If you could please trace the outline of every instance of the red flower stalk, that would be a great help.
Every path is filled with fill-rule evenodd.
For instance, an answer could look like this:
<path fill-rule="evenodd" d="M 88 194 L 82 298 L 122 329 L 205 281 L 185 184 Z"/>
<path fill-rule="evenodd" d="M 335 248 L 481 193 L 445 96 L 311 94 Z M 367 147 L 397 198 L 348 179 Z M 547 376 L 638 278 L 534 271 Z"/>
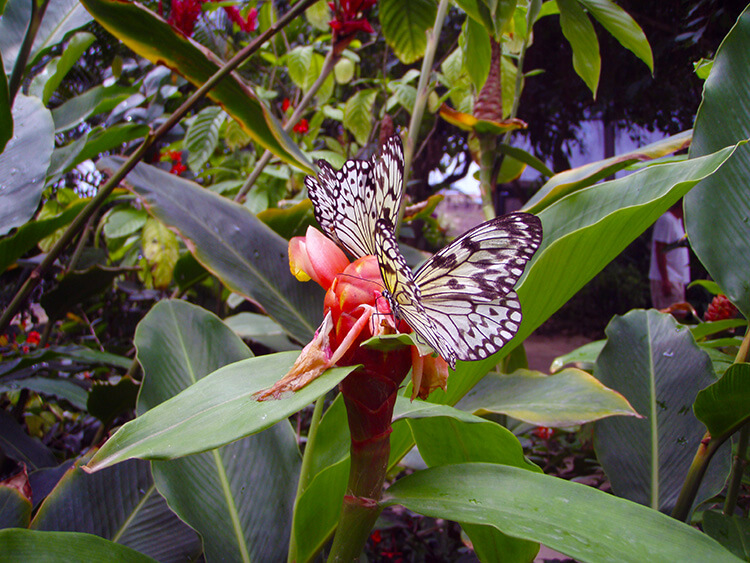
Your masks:
<path fill-rule="evenodd" d="M 171 26 L 179 30 L 188 36 L 192 35 L 196 22 L 202 12 L 202 5 L 208 0 L 172 0 L 170 15 L 167 21 Z M 231 21 L 237 24 L 243 32 L 251 32 L 257 30 L 258 20 L 257 8 L 250 9 L 246 17 L 243 18 L 239 9 L 234 6 L 225 6 L 224 9 Z M 163 16 L 163 10 L 161 0 L 160 0 L 159 9 L 159 13 Z"/>
<path fill-rule="evenodd" d="M 258 25 L 258 13 L 256 8 L 250 9 L 245 19 L 243 19 L 239 10 L 236 7 L 231 6 L 223 8 L 231 20 L 239 26 L 241 30 L 248 33 L 256 30 Z"/>
<path fill-rule="evenodd" d="M 730 300 L 724 294 L 718 294 L 713 299 L 711 303 L 710 303 L 704 316 L 704 320 L 707 322 L 713 322 L 721 320 L 734 318 L 738 316 L 738 310 Z"/>

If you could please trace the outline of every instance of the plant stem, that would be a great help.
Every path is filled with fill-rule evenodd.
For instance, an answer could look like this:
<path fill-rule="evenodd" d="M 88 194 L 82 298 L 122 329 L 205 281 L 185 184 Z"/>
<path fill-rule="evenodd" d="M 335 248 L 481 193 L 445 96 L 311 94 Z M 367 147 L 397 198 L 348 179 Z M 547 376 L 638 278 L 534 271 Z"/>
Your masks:
<path fill-rule="evenodd" d="M 711 459 L 723 442 L 722 440 L 712 439 L 708 431 L 704 436 L 691 464 L 686 478 L 677 501 L 671 515 L 675 519 L 686 522 L 689 516 L 691 508 L 709 463 Z"/>
<path fill-rule="evenodd" d="M 298 502 L 311 480 L 310 469 L 312 461 L 312 454 L 315 450 L 315 445 L 319 423 L 323 413 L 324 408 L 325 396 L 321 396 L 316 402 L 312 415 L 307 441 L 303 455 L 294 504 L 292 523 L 292 531 L 289 543 L 288 556 L 288 561 L 294 561 L 297 557 L 297 546 L 295 532 L 295 522 Z"/>
<path fill-rule="evenodd" d="M 750 433 L 750 424 L 745 424 L 739 433 L 737 448 L 737 454 L 734 459 L 728 480 L 727 492 L 723 512 L 726 515 L 732 515 L 736 507 L 742 478 L 744 472 L 748 464 L 747 450 Z M 750 330 L 747 330 L 735 359 L 735 363 L 743 363 L 747 361 L 750 347 Z"/>
<path fill-rule="evenodd" d="M 50 0 L 44 0 L 38 5 L 36 0 L 31 0 L 32 13 L 27 30 L 17 56 L 8 84 L 10 106 L 12 107 L 15 97 L 19 91 L 24 73 L 33 44 L 40 25 L 47 8 L 49 4 Z"/>
<path fill-rule="evenodd" d="M 482 133 L 478 135 L 480 147 L 480 168 L 479 172 L 480 186 L 480 190 L 482 201 L 482 208 L 486 220 L 492 219 L 496 216 L 493 198 L 494 187 L 493 172 L 497 143 L 497 137 L 492 133 Z"/>
<path fill-rule="evenodd" d="M 737 505 L 737 501 L 743 474 L 748 465 L 748 457 L 747 453 L 748 443 L 748 439 L 750 432 L 750 425 L 745 424 L 740 431 L 737 446 L 737 453 L 734 458 L 728 482 L 727 491 L 723 510 L 723 514 L 727 516 L 733 515 Z"/>
<path fill-rule="evenodd" d="M 712 437 L 707 431 L 696 453 L 671 516 L 682 521 L 687 521 L 691 508 L 708 465 L 712 457 L 721 445 L 728 439 L 730 435 Z M 745 424 L 740 431 L 738 453 L 732 467 L 724 509 L 724 514 L 731 514 L 735 506 L 743 471 L 747 464 L 746 457 L 750 425 Z M 739 350 L 734 363 L 743 363 L 747 360 L 750 349 L 750 331 L 747 331 Z"/>
<path fill-rule="evenodd" d="M 284 131 L 288 133 L 297 123 L 318 91 L 332 71 L 340 56 L 332 47 L 328 53 L 325 59 L 319 76 L 299 103 L 294 111 L 292 115 L 283 127 Z M 267 166 L 271 159 L 272 155 L 271 151 L 266 150 L 256 164 L 255 168 L 241 188 L 235 198 L 235 202 L 243 202 L 247 193 L 255 183 L 265 167 Z"/>
<path fill-rule="evenodd" d="M 115 188 L 144 156 L 148 148 L 168 132 L 198 102 L 221 80 L 248 58 L 268 39 L 280 31 L 284 26 L 318 0 L 301 0 L 288 12 L 267 30 L 239 52 L 213 75 L 197 90 L 153 133 L 149 135 L 117 172 L 100 188 L 98 192 L 69 226 L 43 260 L 33 271 L 0 317 L 0 333 L 5 330 L 26 299 L 40 282 L 44 275 L 91 217 L 104 203 Z"/>
<path fill-rule="evenodd" d="M 430 78 L 443 23 L 445 19 L 449 3 L 449 0 L 441 0 L 437 12 L 434 26 L 429 34 L 421 68 L 416 98 L 410 121 L 407 141 L 404 150 L 405 163 L 404 168 L 404 182 L 408 179 L 420 127 L 428 97 L 430 92 L 429 85 Z M 400 225 L 407 200 L 403 199 L 399 211 L 396 227 Z"/>

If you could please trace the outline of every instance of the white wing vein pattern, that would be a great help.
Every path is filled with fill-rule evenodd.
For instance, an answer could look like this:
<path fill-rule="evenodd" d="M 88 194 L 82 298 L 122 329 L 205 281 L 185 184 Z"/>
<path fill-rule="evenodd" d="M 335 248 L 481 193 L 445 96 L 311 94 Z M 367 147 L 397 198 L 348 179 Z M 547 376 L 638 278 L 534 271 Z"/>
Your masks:
<path fill-rule="evenodd" d="M 522 319 L 520 303 L 513 289 L 523 273 L 526 265 L 541 243 L 542 230 L 539 218 L 525 213 L 514 213 L 485 222 L 469 231 L 438 252 L 415 273 L 411 273 L 400 254 L 391 227 L 381 222 L 375 231 L 382 276 L 397 315 L 401 317 L 454 368 L 457 359 L 470 361 L 483 359 L 495 353 L 516 335 Z"/>
<path fill-rule="evenodd" d="M 338 172 L 326 161 L 320 160 L 316 163 L 320 169 L 317 179 L 309 176 L 304 179 L 312 202 L 316 219 L 327 236 L 345 248 L 356 258 L 375 254 L 377 249 L 374 237 L 375 223 L 381 218 L 393 224 L 396 220 L 403 195 L 403 173 L 404 161 L 401 137 L 394 133 L 382 146 L 379 154 L 368 160 L 348 160 Z"/>

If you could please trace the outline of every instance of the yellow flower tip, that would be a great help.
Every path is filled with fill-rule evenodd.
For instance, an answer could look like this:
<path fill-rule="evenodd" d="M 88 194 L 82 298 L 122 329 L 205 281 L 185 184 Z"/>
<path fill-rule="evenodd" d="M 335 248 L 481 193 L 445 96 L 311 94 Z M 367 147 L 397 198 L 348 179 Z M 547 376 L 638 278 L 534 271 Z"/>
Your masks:
<path fill-rule="evenodd" d="M 289 242 L 289 249 L 290 271 L 299 281 L 307 281 L 311 279 L 320 285 L 326 290 L 330 288 L 335 276 L 343 271 L 349 263 L 344 253 L 337 245 L 316 229 L 308 227 L 305 237 L 293 237 Z"/>

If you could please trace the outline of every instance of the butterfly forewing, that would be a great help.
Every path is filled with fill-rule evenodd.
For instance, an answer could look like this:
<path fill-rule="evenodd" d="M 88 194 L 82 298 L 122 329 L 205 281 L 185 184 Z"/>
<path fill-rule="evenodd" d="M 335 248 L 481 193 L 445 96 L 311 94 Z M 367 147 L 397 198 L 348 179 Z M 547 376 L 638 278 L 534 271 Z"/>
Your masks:
<path fill-rule="evenodd" d="M 348 160 L 338 172 L 326 161 L 318 161 L 320 172 L 317 179 L 308 176 L 305 180 L 316 218 L 326 234 L 357 258 L 375 253 L 376 249 L 374 238 L 376 220 L 383 218 L 392 223 L 396 220 L 403 192 L 403 150 L 400 137 L 394 134 L 383 145 L 380 153 L 369 160 Z"/>

